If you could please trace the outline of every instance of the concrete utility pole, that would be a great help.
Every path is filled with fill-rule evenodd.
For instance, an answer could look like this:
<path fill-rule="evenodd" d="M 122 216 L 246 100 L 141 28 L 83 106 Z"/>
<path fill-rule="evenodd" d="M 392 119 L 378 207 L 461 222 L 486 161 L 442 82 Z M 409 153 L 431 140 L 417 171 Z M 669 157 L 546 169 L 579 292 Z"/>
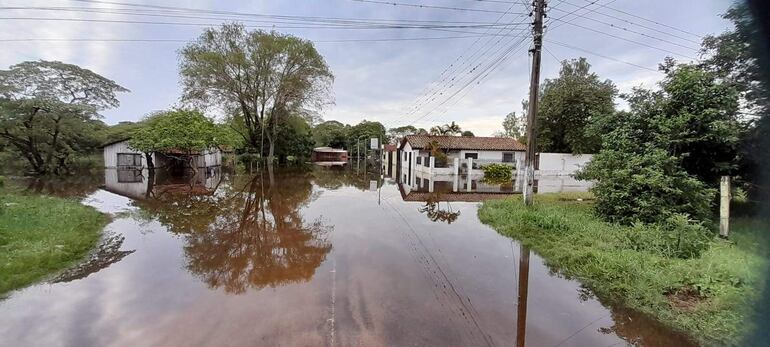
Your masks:
<path fill-rule="evenodd" d="M 729 219 L 730 211 L 731 189 L 731 180 L 730 176 L 722 176 L 720 186 L 721 195 L 720 204 L 720 237 L 727 239 L 729 236 Z"/>
<path fill-rule="evenodd" d="M 534 0 L 533 5 L 533 38 L 534 46 L 532 50 L 533 58 L 530 85 L 529 108 L 527 114 L 527 148 L 525 160 L 525 180 L 524 199 L 526 205 L 533 205 L 534 168 L 536 149 L 536 119 L 538 108 L 541 55 L 543 32 L 543 19 L 546 5 L 545 0 Z"/>

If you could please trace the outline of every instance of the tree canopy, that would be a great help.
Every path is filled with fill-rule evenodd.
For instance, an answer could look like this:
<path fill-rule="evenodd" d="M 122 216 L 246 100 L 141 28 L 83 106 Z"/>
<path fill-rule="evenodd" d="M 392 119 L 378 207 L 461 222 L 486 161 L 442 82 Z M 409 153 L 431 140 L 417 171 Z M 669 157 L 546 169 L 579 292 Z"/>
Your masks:
<path fill-rule="evenodd" d="M 435 135 L 452 136 L 461 134 L 462 130 L 459 125 L 453 121 L 449 124 L 435 126 L 430 129 L 430 134 Z"/>
<path fill-rule="evenodd" d="M 496 137 L 507 137 L 517 139 L 523 138 L 522 137 L 525 125 L 523 118 L 517 116 L 515 112 L 511 112 L 506 115 L 502 124 L 503 131 L 494 133 Z"/>
<path fill-rule="evenodd" d="M 545 80 L 540 91 L 540 104 L 537 116 L 537 146 L 540 151 L 566 153 L 593 153 L 599 150 L 600 144 L 600 139 L 598 135 L 588 131 L 588 127 L 595 119 L 611 115 L 615 112 L 614 98 L 618 94 L 615 85 L 609 80 L 602 81 L 595 73 L 590 72 L 590 65 L 585 58 L 562 61 L 558 78 Z"/>
<path fill-rule="evenodd" d="M 217 28 L 207 29 L 197 40 L 184 47 L 181 52 L 180 71 L 183 84 L 185 100 L 207 106 L 213 106 L 227 109 L 243 126 L 248 144 L 257 149 L 269 159 L 273 158 L 281 126 L 296 116 L 310 116 L 328 103 L 333 76 L 325 60 L 316 50 L 311 41 L 275 32 L 247 31 L 244 26 L 237 24 L 227 24 Z"/>
<path fill-rule="evenodd" d="M 316 146 L 327 146 L 335 148 L 342 148 L 346 146 L 348 139 L 349 126 L 337 121 L 332 120 L 319 123 L 313 130 L 313 136 Z"/>
<path fill-rule="evenodd" d="M 158 152 L 177 151 L 186 152 L 190 154 L 214 148 L 220 145 L 231 145 L 234 140 L 232 134 L 228 134 L 225 128 L 218 125 L 198 111 L 181 109 L 177 110 L 160 112 L 148 117 L 145 121 L 146 125 L 137 130 L 129 141 L 129 146 L 134 149 L 149 154 Z M 149 160 L 151 168 L 153 164 Z"/>
<path fill-rule="evenodd" d="M 89 152 L 99 145 L 100 139 L 98 135 L 104 126 L 100 119 L 99 111 L 118 106 L 117 93 L 129 91 L 113 81 L 91 71 L 77 66 L 56 61 L 44 61 L 25 62 L 11 66 L 9 70 L 0 70 L 0 138 L 26 159 L 32 172 L 36 174 L 61 174 L 67 172 L 75 154 Z"/>
<path fill-rule="evenodd" d="M 710 208 L 715 192 L 708 185 L 715 186 L 719 175 L 729 173 L 735 166 L 735 155 L 739 129 L 736 117 L 738 92 L 728 84 L 718 79 L 715 74 L 693 65 L 677 65 L 669 59 L 662 67 L 667 76 L 660 83 L 660 90 L 635 89 L 633 93 L 625 96 L 630 106 L 630 112 L 621 112 L 601 119 L 596 126 L 602 136 L 602 148 L 580 174 L 580 178 L 597 180 L 593 190 L 597 198 L 596 209 L 599 214 L 612 221 L 627 223 L 638 221 L 647 222 L 662 222 L 680 213 L 701 221 L 707 221 L 711 214 Z"/>

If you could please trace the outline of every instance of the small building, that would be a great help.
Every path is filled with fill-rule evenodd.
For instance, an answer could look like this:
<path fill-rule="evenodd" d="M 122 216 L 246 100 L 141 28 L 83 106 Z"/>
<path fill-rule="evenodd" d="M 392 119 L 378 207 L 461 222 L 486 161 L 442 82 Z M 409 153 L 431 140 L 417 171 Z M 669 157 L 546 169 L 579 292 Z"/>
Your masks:
<path fill-rule="evenodd" d="M 431 149 L 433 143 L 448 157 L 445 163 L 434 163 L 433 168 L 440 169 L 452 166 L 456 158 L 463 166 L 466 159 L 473 159 L 473 166 L 475 167 L 486 164 L 495 163 L 508 163 L 515 168 L 519 168 L 523 164 L 526 146 L 512 138 L 491 137 L 441 136 L 425 135 L 407 135 L 401 141 L 399 148 L 399 157 L 401 168 L 407 172 L 411 172 L 415 167 L 419 171 L 429 166 L 429 162 L 433 156 Z M 440 174 L 444 171 L 451 172 L 446 170 L 431 170 L 432 174 Z"/>
<path fill-rule="evenodd" d="M 347 163 L 348 159 L 348 152 L 343 149 L 337 149 L 329 147 L 318 147 L 313 149 L 311 156 L 311 161 L 316 162 L 343 162 Z"/>
<path fill-rule="evenodd" d="M 152 155 L 153 161 L 155 168 L 173 168 L 181 165 L 185 163 L 192 163 L 196 168 L 206 168 L 214 166 L 221 166 L 222 162 L 222 152 L 217 148 L 192 153 L 175 150 L 168 151 L 164 153 L 156 153 Z M 139 170 L 148 168 L 145 154 L 132 148 L 128 144 L 129 138 L 108 143 L 102 146 L 104 159 L 104 165 L 106 168 L 125 169 L 132 169 Z"/>

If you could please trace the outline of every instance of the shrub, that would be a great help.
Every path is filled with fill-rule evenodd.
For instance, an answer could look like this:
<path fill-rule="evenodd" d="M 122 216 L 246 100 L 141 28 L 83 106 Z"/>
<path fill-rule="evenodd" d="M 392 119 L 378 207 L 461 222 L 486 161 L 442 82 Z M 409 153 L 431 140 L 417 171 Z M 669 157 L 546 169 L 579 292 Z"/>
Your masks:
<path fill-rule="evenodd" d="M 576 176 L 580 179 L 597 180 L 592 190 L 596 198 L 595 210 L 597 214 L 609 221 L 628 225 L 636 222 L 653 223 L 663 223 L 675 215 L 684 214 L 698 221 L 708 221 L 711 216 L 711 206 L 717 191 L 709 188 L 696 178 L 687 174 L 679 163 L 679 159 L 658 148 L 650 148 L 641 152 L 626 152 L 610 149 L 604 149 Z"/>
<path fill-rule="evenodd" d="M 493 163 L 482 167 L 484 174 L 484 181 L 501 182 L 506 182 L 512 180 L 512 169 L 509 165 Z"/>
<path fill-rule="evenodd" d="M 708 248 L 712 238 L 710 231 L 701 223 L 689 219 L 686 215 L 676 214 L 667 219 L 664 223 L 652 224 L 635 223 L 628 232 L 620 234 L 624 248 L 651 253 L 662 257 L 687 259 L 699 257 Z"/>

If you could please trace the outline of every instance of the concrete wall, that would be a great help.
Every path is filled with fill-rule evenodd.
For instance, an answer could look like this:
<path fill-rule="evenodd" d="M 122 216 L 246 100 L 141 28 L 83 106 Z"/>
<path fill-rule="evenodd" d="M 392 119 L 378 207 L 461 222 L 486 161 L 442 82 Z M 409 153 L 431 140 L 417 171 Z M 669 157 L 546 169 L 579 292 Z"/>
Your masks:
<path fill-rule="evenodd" d="M 571 175 L 573 174 L 587 164 L 592 158 L 593 154 L 587 154 L 577 155 L 561 153 L 539 153 L 539 173 L 542 175 Z"/>

